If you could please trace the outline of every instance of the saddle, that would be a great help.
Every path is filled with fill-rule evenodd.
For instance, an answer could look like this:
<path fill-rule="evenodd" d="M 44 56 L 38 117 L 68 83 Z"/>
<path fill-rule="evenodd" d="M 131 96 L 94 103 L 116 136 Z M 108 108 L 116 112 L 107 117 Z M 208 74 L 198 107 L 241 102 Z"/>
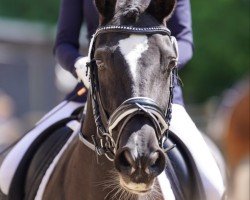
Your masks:
<path fill-rule="evenodd" d="M 13 200 L 28 199 L 34 199 L 39 186 L 46 171 L 60 151 L 73 135 L 76 128 L 74 122 L 80 118 L 80 114 L 84 105 L 76 102 L 63 102 L 46 115 L 43 119 L 40 120 L 32 130 L 25 135 L 10 152 L 5 159 L 0 169 L 0 200 L 9 199 Z"/>

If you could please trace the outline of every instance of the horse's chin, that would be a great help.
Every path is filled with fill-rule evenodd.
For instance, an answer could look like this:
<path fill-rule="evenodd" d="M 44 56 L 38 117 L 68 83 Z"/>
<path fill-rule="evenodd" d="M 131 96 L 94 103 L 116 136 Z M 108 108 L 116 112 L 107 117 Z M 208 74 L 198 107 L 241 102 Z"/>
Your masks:
<path fill-rule="evenodd" d="M 138 183 L 130 182 L 126 183 L 123 179 L 124 178 L 120 177 L 120 183 L 121 187 L 127 191 L 127 192 L 138 195 L 142 195 L 149 194 L 152 190 L 153 189 L 154 183 L 149 184 L 143 183 Z"/>

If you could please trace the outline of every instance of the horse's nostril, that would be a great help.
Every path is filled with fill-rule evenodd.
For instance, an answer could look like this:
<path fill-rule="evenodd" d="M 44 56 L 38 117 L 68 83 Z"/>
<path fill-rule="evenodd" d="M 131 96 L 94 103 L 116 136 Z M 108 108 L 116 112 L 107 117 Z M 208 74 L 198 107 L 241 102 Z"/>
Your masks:
<path fill-rule="evenodd" d="M 120 156 L 119 161 L 120 159 L 120 164 L 121 164 L 126 167 L 130 167 L 131 165 L 131 157 L 128 152 L 129 151 L 124 151 Z"/>
<path fill-rule="evenodd" d="M 144 173 L 148 174 L 150 176 L 154 177 L 160 174 L 165 168 L 165 163 L 166 161 L 165 154 L 160 150 L 153 152 L 147 157 L 143 156 L 139 156 L 135 159 L 132 154 L 130 150 L 131 149 L 124 149 L 120 151 L 119 151 L 115 159 L 115 166 L 118 171 L 124 174 L 129 175 L 133 174 L 134 173 L 140 173 L 144 174 L 139 170 L 144 170 Z M 144 161 L 148 160 L 147 161 L 147 162 Z"/>
<path fill-rule="evenodd" d="M 156 175 L 160 174 L 165 168 L 166 162 L 165 154 L 160 150 L 158 151 L 157 151 L 151 154 L 150 157 L 149 162 L 150 160 L 149 165 L 150 171 Z"/>
<path fill-rule="evenodd" d="M 155 152 L 151 154 L 150 157 L 150 165 L 152 166 L 156 165 L 159 160 L 159 152 Z"/>
<path fill-rule="evenodd" d="M 118 171 L 125 170 L 131 170 L 131 169 L 133 166 L 135 161 L 134 160 L 130 152 L 128 152 L 130 151 L 126 149 L 122 151 L 117 155 L 117 156 L 115 160 L 115 165 L 118 170 Z"/>

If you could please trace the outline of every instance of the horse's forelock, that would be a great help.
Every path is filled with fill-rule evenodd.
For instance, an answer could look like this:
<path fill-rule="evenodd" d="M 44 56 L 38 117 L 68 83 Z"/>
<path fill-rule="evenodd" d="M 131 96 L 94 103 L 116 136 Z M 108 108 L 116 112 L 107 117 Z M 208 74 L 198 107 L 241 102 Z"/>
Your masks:
<path fill-rule="evenodd" d="M 137 18 L 138 20 L 139 15 L 143 13 L 146 10 L 150 3 L 150 0 L 125 0 L 121 1 L 118 1 L 116 7 L 117 11 L 121 11 L 122 16 L 126 17 L 129 20 L 136 21 Z"/>
<path fill-rule="evenodd" d="M 165 24 L 166 19 L 169 19 L 174 9 L 176 4 L 176 0 L 95 0 L 95 3 L 100 16 L 100 25 L 106 25 L 110 23 L 114 23 L 116 25 L 130 25 L 134 23 L 139 19 L 142 14 L 146 13 L 148 14 L 162 24 Z"/>

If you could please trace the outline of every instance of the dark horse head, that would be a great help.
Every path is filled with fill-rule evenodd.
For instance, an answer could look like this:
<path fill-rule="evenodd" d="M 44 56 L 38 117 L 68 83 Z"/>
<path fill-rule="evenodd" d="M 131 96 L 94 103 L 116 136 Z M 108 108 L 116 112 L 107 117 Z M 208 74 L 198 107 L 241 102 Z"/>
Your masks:
<path fill-rule="evenodd" d="M 95 3 L 100 15 L 100 30 L 95 37 L 90 55 L 92 62 L 90 71 L 92 88 L 92 104 L 94 104 L 94 114 L 98 129 L 101 125 L 105 131 L 99 131 L 99 137 L 111 138 L 109 142 L 115 146 L 113 158 L 115 167 L 117 169 L 121 186 L 128 191 L 135 194 L 141 194 L 149 192 L 153 187 L 156 177 L 164 170 L 166 163 L 165 154 L 159 143 L 161 139 L 161 132 L 165 127 L 158 121 L 163 121 L 164 116 L 171 102 L 170 91 L 172 69 L 176 66 L 177 52 L 176 46 L 166 28 L 166 21 L 173 11 L 175 4 L 175 0 L 96 0 Z"/>

